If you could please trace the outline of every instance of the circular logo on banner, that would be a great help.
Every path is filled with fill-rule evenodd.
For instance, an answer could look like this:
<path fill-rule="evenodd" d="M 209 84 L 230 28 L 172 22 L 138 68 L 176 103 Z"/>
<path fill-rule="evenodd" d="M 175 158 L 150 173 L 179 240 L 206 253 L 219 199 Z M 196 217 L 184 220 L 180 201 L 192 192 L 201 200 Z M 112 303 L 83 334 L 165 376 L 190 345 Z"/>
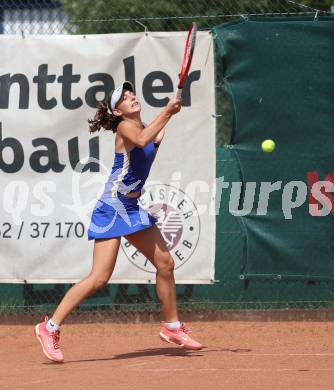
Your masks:
<path fill-rule="evenodd" d="M 196 207 L 194 203 L 186 193 L 179 189 L 170 185 L 160 184 L 145 187 L 145 191 L 141 196 L 139 202 L 141 207 L 157 219 L 157 225 L 175 262 L 175 269 L 179 268 L 188 261 L 196 248 L 200 233 L 200 221 Z M 157 272 L 150 261 L 124 238 L 122 237 L 121 246 L 125 254 L 131 263 L 137 267 L 147 272 L 153 273 Z"/>

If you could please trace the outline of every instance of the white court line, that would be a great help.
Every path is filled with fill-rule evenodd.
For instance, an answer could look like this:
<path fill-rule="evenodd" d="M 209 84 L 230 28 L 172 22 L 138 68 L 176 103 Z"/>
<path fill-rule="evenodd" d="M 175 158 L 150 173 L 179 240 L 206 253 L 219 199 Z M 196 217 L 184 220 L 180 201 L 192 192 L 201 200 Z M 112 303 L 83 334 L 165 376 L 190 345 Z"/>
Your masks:
<path fill-rule="evenodd" d="M 143 362 L 141 363 L 133 364 L 126 366 L 129 368 L 140 366 L 146 365 L 151 363 L 153 362 Z"/>
<path fill-rule="evenodd" d="M 154 372 L 170 372 L 183 371 L 181 372 L 188 371 L 210 371 L 208 372 L 217 371 L 225 371 L 248 372 L 311 372 L 318 371 L 333 372 L 334 369 L 315 369 L 311 368 L 309 369 L 287 368 L 267 368 L 269 369 L 261 368 L 207 368 L 203 369 L 191 368 L 186 369 L 184 368 L 159 368 L 155 369 L 153 368 L 145 369 L 145 368 L 141 371 Z"/>
<path fill-rule="evenodd" d="M 23 388 L 23 386 L 34 384 L 39 384 L 53 381 L 50 379 L 45 379 L 43 380 L 38 380 L 26 382 L 22 384 L 19 385 L 19 388 Z M 17 383 L 16 385 L 11 385 L 7 387 L 1 387 L 2 390 L 16 390 L 18 387 Z"/>
<path fill-rule="evenodd" d="M 326 356 L 326 357 L 330 356 L 334 356 L 334 353 L 279 353 L 275 354 L 267 353 L 238 353 L 235 355 L 240 356 L 240 355 L 245 356 Z"/>
<path fill-rule="evenodd" d="M 323 368 L 317 369 L 312 369 L 314 368 L 306 369 L 302 369 L 294 368 L 296 369 L 290 368 L 276 368 L 278 369 L 272 368 L 265 369 L 259 368 L 235 368 L 236 369 L 231 368 L 230 369 L 226 369 L 226 370 L 233 371 L 247 371 L 266 372 L 275 372 L 294 371 L 294 372 L 299 371 L 305 372 L 312 371 L 330 371 L 330 372 L 334 371 L 334 369 L 321 369 Z"/>
<path fill-rule="evenodd" d="M 155 369 L 154 368 L 150 369 L 143 369 L 143 371 L 158 372 L 167 372 L 184 371 L 197 371 L 196 369 L 192 369 L 176 368 L 159 368 Z"/>
<path fill-rule="evenodd" d="M 40 380 L 35 380 L 30 382 L 30 381 L 25 384 L 34 384 L 43 383 L 50 382 L 53 380 L 51 379 L 42 379 Z"/>

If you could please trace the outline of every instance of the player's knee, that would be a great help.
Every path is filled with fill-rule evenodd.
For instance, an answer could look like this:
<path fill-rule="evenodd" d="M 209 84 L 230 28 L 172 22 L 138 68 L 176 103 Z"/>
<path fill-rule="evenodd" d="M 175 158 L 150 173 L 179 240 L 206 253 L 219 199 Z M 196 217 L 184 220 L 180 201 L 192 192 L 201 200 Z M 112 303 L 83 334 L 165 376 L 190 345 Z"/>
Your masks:
<path fill-rule="evenodd" d="M 174 261 L 170 254 L 166 254 L 161 257 L 157 263 L 157 270 L 160 274 L 169 275 L 173 273 L 174 269 Z"/>
<path fill-rule="evenodd" d="M 105 287 L 106 287 L 107 284 L 109 280 L 109 277 L 105 275 L 96 275 L 92 276 L 92 290 L 95 291 L 99 290 Z"/>

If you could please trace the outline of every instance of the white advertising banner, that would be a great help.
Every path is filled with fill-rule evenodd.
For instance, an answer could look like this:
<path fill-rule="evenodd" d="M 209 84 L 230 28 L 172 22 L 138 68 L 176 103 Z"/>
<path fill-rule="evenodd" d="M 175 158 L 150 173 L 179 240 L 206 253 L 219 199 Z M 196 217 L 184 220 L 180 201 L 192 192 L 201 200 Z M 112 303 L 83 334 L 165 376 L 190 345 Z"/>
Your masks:
<path fill-rule="evenodd" d="M 76 36 L 1 36 L 0 93 L 0 282 L 57 283 L 73 283 L 87 275 L 91 269 L 94 242 L 87 240 L 87 231 L 94 206 L 102 193 L 113 163 L 114 151 L 114 135 L 111 131 L 89 134 L 87 120 L 95 115 L 97 102 L 103 100 L 112 89 L 126 80 L 132 81 L 142 104 L 142 121 L 148 124 L 175 94 L 186 36 L 185 32 L 163 32 Z M 160 147 L 140 201 L 141 207 L 154 210 L 160 229 L 175 262 L 175 275 L 177 283 L 211 283 L 214 278 L 215 232 L 215 109 L 213 49 L 211 33 L 199 32 L 192 66 L 183 95 L 183 109 L 167 123 L 165 137 Z M 155 269 L 147 259 L 123 238 L 111 283 L 155 283 Z"/>

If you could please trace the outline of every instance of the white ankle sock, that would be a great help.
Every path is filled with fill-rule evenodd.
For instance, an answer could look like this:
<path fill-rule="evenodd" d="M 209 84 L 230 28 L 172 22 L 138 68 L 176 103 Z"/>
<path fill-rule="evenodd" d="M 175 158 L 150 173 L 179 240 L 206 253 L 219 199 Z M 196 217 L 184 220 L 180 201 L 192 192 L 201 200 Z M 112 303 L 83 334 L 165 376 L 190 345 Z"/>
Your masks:
<path fill-rule="evenodd" d="M 173 330 L 179 329 L 181 326 L 181 325 L 180 321 L 175 321 L 177 322 L 166 322 L 166 325 L 168 329 Z"/>
<path fill-rule="evenodd" d="M 52 319 L 49 319 L 46 326 L 47 331 L 51 332 L 55 332 L 59 330 L 60 328 L 60 326 L 53 322 Z"/>

